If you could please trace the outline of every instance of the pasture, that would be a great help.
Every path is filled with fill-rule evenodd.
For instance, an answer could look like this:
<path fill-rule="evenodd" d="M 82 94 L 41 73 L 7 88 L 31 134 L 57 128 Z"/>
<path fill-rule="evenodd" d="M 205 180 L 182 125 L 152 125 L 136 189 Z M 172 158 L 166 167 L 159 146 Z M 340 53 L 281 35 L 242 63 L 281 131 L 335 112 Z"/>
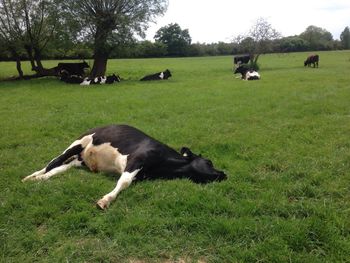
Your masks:
<path fill-rule="evenodd" d="M 175 58 L 161 59 L 109 60 L 107 74 L 118 73 L 123 80 L 118 84 L 84 87 L 62 83 L 53 78 L 14 82 L 0 81 L 0 262 L 338 262 L 347 262 L 350 257 L 350 51 L 336 52 L 320 52 L 319 69 L 304 68 L 303 63 L 308 53 L 274 54 L 264 55 L 260 57 L 261 80 L 248 82 L 235 78 L 232 73 L 232 57 Z M 39 169 L 61 152 L 83 132 L 90 128 L 112 123 L 124 123 L 132 125 L 176 149 L 186 146 L 212 160 L 216 167 L 226 172 L 229 180 L 218 183 L 198 185 L 185 180 L 143 182 L 132 185 L 120 194 L 107 211 L 100 211 L 95 206 L 95 202 L 115 187 L 116 177 L 103 173 L 95 174 L 82 169 L 72 169 L 47 181 L 22 183 L 21 179 Z M 144 75 L 168 69 L 174 75 L 168 81 L 150 82 L 137 81 Z M 0 79 L 16 73 L 14 63 L 0 62 Z M 48 67 L 56 65 L 58 61 L 47 61 L 44 65 Z"/>

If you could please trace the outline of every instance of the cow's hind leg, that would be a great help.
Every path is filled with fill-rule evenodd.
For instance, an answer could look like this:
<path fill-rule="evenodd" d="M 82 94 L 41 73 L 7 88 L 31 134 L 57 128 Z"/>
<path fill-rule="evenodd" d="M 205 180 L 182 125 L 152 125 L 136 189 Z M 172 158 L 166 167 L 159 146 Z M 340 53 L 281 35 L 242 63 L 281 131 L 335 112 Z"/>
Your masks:
<path fill-rule="evenodd" d="M 97 206 L 102 209 L 106 209 L 112 201 L 114 201 L 119 193 L 124 189 L 126 189 L 132 182 L 137 174 L 141 169 L 137 169 L 132 172 L 123 172 L 119 179 L 115 188 L 109 193 L 105 195 L 97 202 Z"/>
<path fill-rule="evenodd" d="M 44 168 L 22 179 L 23 182 L 29 180 L 45 180 L 55 175 L 63 172 L 67 170 L 72 167 L 74 167 L 81 166 L 83 162 L 79 159 L 79 155 L 83 149 L 81 144 L 77 144 L 79 145 L 73 145 L 71 146 L 65 151 L 60 155 L 54 159 Z"/>

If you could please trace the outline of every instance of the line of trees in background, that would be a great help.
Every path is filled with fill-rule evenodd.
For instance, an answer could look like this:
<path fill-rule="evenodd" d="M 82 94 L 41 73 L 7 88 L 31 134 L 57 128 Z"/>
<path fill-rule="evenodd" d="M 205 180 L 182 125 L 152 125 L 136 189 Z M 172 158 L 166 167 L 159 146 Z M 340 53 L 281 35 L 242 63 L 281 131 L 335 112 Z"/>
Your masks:
<path fill-rule="evenodd" d="M 182 30 L 179 25 L 175 23 L 159 29 L 154 37 L 155 41 L 139 41 L 131 37 L 122 42 L 110 43 L 110 58 L 140 58 L 163 57 L 209 56 L 238 54 L 249 53 L 255 40 L 250 36 L 243 37 L 239 36 L 235 37 L 230 43 L 221 42 L 208 44 L 204 43 L 191 43 L 191 39 L 188 29 Z M 347 26 L 340 35 L 340 40 L 334 40 L 332 34 L 325 29 L 315 26 L 308 26 L 306 30 L 299 35 L 275 38 L 267 41 L 265 48 L 264 53 L 291 52 L 295 52 L 325 50 L 337 50 L 350 49 L 350 30 Z M 41 53 L 41 57 L 47 59 L 89 59 L 93 57 L 93 45 L 87 41 L 74 41 L 74 38 L 69 37 L 66 33 L 50 43 Z M 2 43 L 0 37 L 0 60 L 13 60 L 13 54 L 8 50 L 3 47 L 7 46 Z M 27 53 L 23 52 L 19 54 L 21 59 L 30 59 Z"/>
<path fill-rule="evenodd" d="M 168 6 L 168 0 L 0 0 L 0 60 L 15 60 L 19 79 L 28 79 L 45 76 L 56 76 L 60 74 L 57 67 L 45 68 L 42 63 L 42 59 L 93 59 L 92 69 L 89 73 L 90 77 L 103 76 L 106 70 L 108 58 L 125 58 L 170 57 L 221 55 L 248 53 L 253 59 L 250 66 L 258 69 L 258 59 L 261 54 L 276 52 L 290 52 L 314 50 L 333 50 L 350 48 L 350 34 L 348 26 L 344 29 L 339 40 L 334 40 L 332 34 L 325 29 L 315 26 L 310 26 L 298 36 L 283 37 L 263 18 L 259 18 L 247 34 L 237 36 L 229 43 L 220 42 L 211 44 L 193 43 L 188 29 L 183 29 L 176 23 L 165 26 L 159 29 L 154 36 L 154 42 L 148 41 L 137 41 L 136 36 L 144 37 L 149 24 L 158 16 L 164 14 Z M 25 76 L 21 67 L 21 60 L 29 60 L 34 74 Z"/>

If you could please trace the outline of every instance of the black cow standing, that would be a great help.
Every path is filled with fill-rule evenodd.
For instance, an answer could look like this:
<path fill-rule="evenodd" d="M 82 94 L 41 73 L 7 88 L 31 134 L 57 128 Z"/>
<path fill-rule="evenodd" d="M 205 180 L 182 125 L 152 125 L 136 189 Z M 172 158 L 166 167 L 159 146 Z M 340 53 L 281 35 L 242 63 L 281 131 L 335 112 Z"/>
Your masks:
<path fill-rule="evenodd" d="M 246 55 L 238 55 L 234 57 L 234 63 L 237 67 L 242 64 L 246 64 L 250 61 L 251 57 L 249 54 L 244 54 Z"/>
<path fill-rule="evenodd" d="M 89 68 L 89 66 L 86 61 L 79 63 L 58 63 L 56 69 L 58 73 L 65 72 L 69 73 L 68 74 L 68 75 L 72 75 L 83 76 L 85 68 Z"/>
<path fill-rule="evenodd" d="M 304 62 L 304 66 L 306 66 L 310 67 L 312 63 L 314 68 L 315 68 L 315 65 L 318 69 L 319 59 L 319 55 L 315 54 L 317 55 L 312 55 L 308 56 L 306 60 Z"/>
<path fill-rule="evenodd" d="M 112 125 L 108 126 L 95 128 L 83 134 L 75 141 L 60 155 L 54 159 L 44 168 L 24 178 L 22 181 L 33 180 L 45 180 L 72 167 L 87 166 L 92 172 L 111 172 L 121 174 L 116 186 L 111 192 L 103 196 L 97 203 L 98 207 L 105 210 L 122 190 L 126 188 L 134 181 L 158 179 L 164 179 L 187 178 L 196 183 L 205 183 L 224 180 L 227 177 L 224 172 L 215 169 L 211 161 L 193 153 L 188 148 L 184 147 L 178 152 L 164 144 L 154 139 L 137 129 L 126 125 Z"/>
<path fill-rule="evenodd" d="M 166 80 L 170 77 L 172 76 L 170 71 L 167 68 L 165 71 L 156 73 L 155 74 L 147 75 L 141 79 L 139 80 L 141 81 L 158 80 Z"/>

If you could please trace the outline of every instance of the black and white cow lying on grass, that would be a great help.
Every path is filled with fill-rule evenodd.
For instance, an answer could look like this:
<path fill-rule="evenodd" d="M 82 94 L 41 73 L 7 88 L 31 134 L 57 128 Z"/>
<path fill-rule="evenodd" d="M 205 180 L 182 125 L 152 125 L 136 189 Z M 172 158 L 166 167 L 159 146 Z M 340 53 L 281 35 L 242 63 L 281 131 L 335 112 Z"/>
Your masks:
<path fill-rule="evenodd" d="M 241 75 L 241 79 L 246 80 L 259 80 L 260 78 L 260 74 L 256 71 L 249 68 L 244 65 L 240 65 L 234 72 L 234 74 L 240 73 Z"/>
<path fill-rule="evenodd" d="M 188 148 L 184 147 L 178 152 L 164 144 L 152 138 L 141 131 L 133 127 L 125 125 L 112 125 L 108 126 L 95 128 L 83 134 L 66 149 L 62 154 L 55 158 L 44 168 L 24 178 L 22 181 L 33 180 L 45 180 L 72 167 L 76 167 L 85 166 L 94 172 L 109 172 L 121 174 L 115 188 L 109 193 L 105 195 L 97 202 L 97 206 L 102 209 L 106 209 L 122 190 L 126 188 L 134 181 L 139 181 L 147 179 L 164 179 L 187 178 L 196 183 L 207 183 L 215 181 L 221 181 L 227 178 L 224 172 L 215 169 L 211 161 L 193 153 Z"/>
<path fill-rule="evenodd" d="M 114 74 L 110 76 L 108 76 L 98 77 L 93 79 L 87 78 L 83 78 L 79 76 L 74 75 L 70 75 L 66 72 L 64 70 L 61 74 L 60 80 L 65 82 L 67 83 L 84 85 L 99 84 L 112 84 L 115 82 L 120 82 L 121 80 L 119 76 Z"/>
<path fill-rule="evenodd" d="M 172 76 L 170 71 L 167 68 L 165 71 L 156 73 L 155 74 L 147 75 L 141 79 L 139 80 L 141 81 L 158 80 L 166 80 L 170 77 Z"/>
<path fill-rule="evenodd" d="M 80 84 L 81 85 L 86 85 L 103 84 L 112 84 L 115 82 L 120 82 L 121 80 L 121 78 L 117 75 L 114 74 L 110 76 L 105 76 L 93 78 L 94 79 L 89 78 L 85 78 Z"/>

